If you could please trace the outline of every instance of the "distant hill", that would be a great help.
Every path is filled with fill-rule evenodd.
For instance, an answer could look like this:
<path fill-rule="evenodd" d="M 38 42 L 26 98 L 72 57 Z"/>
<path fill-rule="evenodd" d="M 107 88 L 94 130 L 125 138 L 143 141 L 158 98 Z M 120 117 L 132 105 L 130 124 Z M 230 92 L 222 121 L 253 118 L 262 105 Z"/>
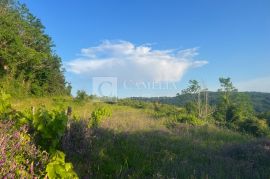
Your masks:
<path fill-rule="evenodd" d="M 263 112 L 270 111 L 270 93 L 254 92 L 239 92 L 245 94 L 250 98 L 250 99 L 256 112 Z M 181 95 L 173 97 L 132 97 L 132 99 L 142 100 L 145 101 L 150 101 L 152 102 L 157 101 L 166 104 L 171 104 L 179 106 L 184 106 L 187 102 L 191 100 L 192 96 L 193 95 L 184 94 L 186 95 Z M 212 105 L 216 105 L 218 102 L 220 95 L 218 92 L 210 92 L 208 93 L 209 97 L 209 104 Z"/>

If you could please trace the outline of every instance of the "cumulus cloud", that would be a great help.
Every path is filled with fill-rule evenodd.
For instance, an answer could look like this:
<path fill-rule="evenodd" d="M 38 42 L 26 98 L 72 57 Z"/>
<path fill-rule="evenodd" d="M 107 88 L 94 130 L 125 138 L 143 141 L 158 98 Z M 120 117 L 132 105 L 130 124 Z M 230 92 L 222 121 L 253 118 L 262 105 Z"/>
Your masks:
<path fill-rule="evenodd" d="M 270 92 L 270 76 L 266 77 L 262 77 L 254 79 L 251 79 L 249 80 L 236 83 L 236 85 L 240 91 L 249 91 L 266 92 Z"/>
<path fill-rule="evenodd" d="M 143 45 L 137 46 L 127 41 L 103 41 L 100 45 L 82 49 L 79 58 L 72 60 L 66 64 L 66 69 L 71 72 L 81 75 L 87 75 L 88 77 L 107 76 L 111 76 L 116 77 L 121 80 L 125 80 L 144 81 L 148 80 L 155 81 L 179 81 L 187 70 L 196 67 L 200 67 L 208 63 L 205 61 L 198 61 L 193 59 L 198 53 L 197 48 L 194 48 L 182 50 L 155 50 L 149 45 Z"/>

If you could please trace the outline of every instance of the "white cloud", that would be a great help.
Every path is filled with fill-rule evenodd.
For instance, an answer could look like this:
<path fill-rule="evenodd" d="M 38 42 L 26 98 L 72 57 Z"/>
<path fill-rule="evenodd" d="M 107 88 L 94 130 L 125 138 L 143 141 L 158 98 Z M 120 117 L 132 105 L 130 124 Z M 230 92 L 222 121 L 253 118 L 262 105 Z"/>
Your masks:
<path fill-rule="evenodd" d="M 71 61 L 66 64 L 66 69 L 71 72 L 81 75 L 87 75 L 88 77 L 103 76 L 114 76 L 121 80 L 125 80 L 144 81 L 148 80 L 155 81 L 179 81 L 187 70 L 194 67 L 199 67 L 207 64 L 207 61 L 198 61 L 194 60 L 194 56 L 198 55 L 197 48 L 186 49 L 177 51 L 173 50 L 155 50 L 149 45 L 142 45 L 138 46 L 126 41 L 103 41 L 101 44 L 95 47 L 85 48 L 81 50 L 80 57 Z"/>
<path fill-rule="evenodd" d="M 252 79 L 245 81 L 237 83 L 236 82 L 236 87 L 241 91 L 249 91 L 266 92 L 270 92 L 270 76 L 268 77 L 264 77 L 253 79 Z"/>

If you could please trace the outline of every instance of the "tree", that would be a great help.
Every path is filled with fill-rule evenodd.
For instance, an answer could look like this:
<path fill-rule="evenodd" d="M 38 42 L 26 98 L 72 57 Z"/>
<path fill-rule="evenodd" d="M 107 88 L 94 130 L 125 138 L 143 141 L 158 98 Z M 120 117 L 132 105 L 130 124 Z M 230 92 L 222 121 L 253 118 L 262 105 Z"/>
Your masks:
<path fill-rule="evenodd" d="M 197 105 L 197 113 L 200 118 L 201 116 L 201 110 L 202 112 L 201 107 L 201 86 L 200 86 L 198 81 L 196 80 L 189 80 L 189 85 L 186 89 L 182 90 L 182 94 L 192 94 L 190 95 L 194 96 L 193 100 Z M 197 96 L 197 100 L 196 98 L 195 96 Z"/>
<path fill-rule="evenodd" d="M 254 112 L 253 107 L 250 100 L 248 96 L 243 93 L 237 92 L 237 90 L 233 85 L 229 78 L 220 78 L 219 81 L 220 81 L 221 89 L 217 90 L 219 91 L 221 95 L 219 103 L 214 114 L 215 119 L 230 127 L 237 128 L 243 128 L 243 123 L 244 125 L 247 119 L 251 124 L 250 120 L 255 119 L 256 119 Z"/>
<path fill-rule="evenodd" d="M 223 93 L 222 97 L 225 103 L 228 104 L 230 103 L 230 99 L 231 95 L 233 92 L 237 92 L 237 90 L 233 85 L 230 78 L 228 77 L 229 78 L 225 78 L 221 77 L 220 79 L 219 77 L 219 80 L 221 88 L 217 90 L 222 93 Z"/>
<path fill-rule="evenodd" d="M 85 92 L 87 91 L 82 90 L 78 90 L 77 93 L 77 95 L 75 99 L 78 101 L 81 101 L 79 102 L 86 100 L 88 97 L 87 93 Z"/>
<path fill-rule="evenodd" d="M 233 85 L 230 78 L 229 77 L 227 78 L 220 77 L 219 80 L 221 88 L 217 90 L 220 94 L 220 97 L 219 102 L 215 111 L 214 114 L 215 119 L 219 121 L 220 122 L 225 123 L 226 121 L 230 121 L 232 117 L 234 109 L 234 106 L 231 105 L 231 95 L 232 93 L 237 91 L 237 90 Z"/>
<path fill-rule="evenodd" d="M 27 7 L 14 0 L 4 0 L 0 2 L 0 79 L 0 87 L 1 87 L 10 93 L 18 95 L 18 89 L 23 89 L 25 94 L 36 95 L 60 95 L 67 94 L 66 83 L 64 76 L 60 57 L 56 55 L 53 49 L 53 44 L 51 38 L 43 32 L 45 28 L 42 24 L 40 20 L 30 13 Z"/>

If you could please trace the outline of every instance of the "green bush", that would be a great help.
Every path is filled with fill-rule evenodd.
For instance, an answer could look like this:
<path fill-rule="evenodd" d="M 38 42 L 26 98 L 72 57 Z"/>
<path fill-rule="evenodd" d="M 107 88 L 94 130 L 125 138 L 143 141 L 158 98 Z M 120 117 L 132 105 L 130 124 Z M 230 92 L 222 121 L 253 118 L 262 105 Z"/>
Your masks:
<path fill-rule="evenodd" d="M 9 119 L 12 112 L 11 104 L 9 103 L 10 95 L 7 94 L 2 91 L 0 91 L 0 120 L 5 120 Z"/>
<path fill-rule="evenodd" d="M 177 114 L 179 115 L 175 116 L 175 119 L 177 122 L 186 123 L 196 126 L 199 126 L 204 124 L 204 120 L 203 122 L 202 120 L 197 118 L 195 115 L 185 114 Z"/>
<path fill-rule="evenodd" d="M 98 108 L 91 113 L 91 118 L 89 120 L 88 127 L 98 127 L 103 119 L 106 117 L 110 117 L 112 114 L 112 112 L 110 108 L 106 107 L 102 107 Z"/>
<path fill-rule="evenodd" d="M 270 127 L 270 111 L 269 111 L 262 113 L 258 114 L 258 116 L 257 117 L 262 119 L 266 119 L 268 123 L 269 127 Z"/>
<path fill-rule="evenodd" d="M 77 94 L 75 98 L 75 101 L 80 102 L 86 101 L 89 97 L 87 93 L 85 93 L 87 92 L 83 90 L 79 90 L 78 89 Z"/>
<path fill-rule="evenodd" d="M 196 115 L 198 112 L 198 110 L 196 104 L 193 102 L 187 102 L 185 105 L 185 109 L 188 114 Z"/>
<path fill-rule="evenodd" d="M 72 163 L 66 163 L 65 160 L 65 155 L 64 153 L 60 151 L 56 151 L 56 152 L 53 156 L 46 168 L 47 175 L 49 179 L 63 178 L 64 179 L 78 179 L 78 177 L 74 170 L 73 171 L 73 167 Z"/>
<path fill-rule="evenodd" d="M 249 118 L 251 119 L 247 119 L 239 123 L 239 127 L 241 131 L 251 134 L 255 136 L 260 137 L 265 136 L 269 134 L 269 128 L 267 122 L 267 121 L 255 118 Z"/>
<path fill-rule="evenodd" d="M 24 119 L 24 115 L 20 112 L 13 109 L 11 105 L 9 100 L 11 96 L 8 94 L 7 94 L 0 90 L 0 121 L 7 121 L 11 120 L 14 121 L 14 125 L 17 127 L 21 127 L 23 125 L 27 123 L 22 123 L 20 122 Z"/>
<path fill-rule="evenodd" d="M 175 107 L 175 106 L 164 104 L 154 103 L 154 111 L 153 109 L 154 113 L 154 117 L 158 118 L 165 117 L 171 117 L 176 115 L 179 114 L 180 110 Z"/>
<path fill-rule="evenodd" d="M 34 134 L 37 144 L 41 146 L 42 148 L 52 152 L 56 150 L 59 144 L 61 138 L 64 134 L 67 124 L 68 119 L 67 116 L 64 111 L 52 110 L 54 111 L 49 111 L 44 108 L 40 108 L 33 114 L 28 115 L 28 120 L 30 121 L 31 125 L 34 130 Z"/>

